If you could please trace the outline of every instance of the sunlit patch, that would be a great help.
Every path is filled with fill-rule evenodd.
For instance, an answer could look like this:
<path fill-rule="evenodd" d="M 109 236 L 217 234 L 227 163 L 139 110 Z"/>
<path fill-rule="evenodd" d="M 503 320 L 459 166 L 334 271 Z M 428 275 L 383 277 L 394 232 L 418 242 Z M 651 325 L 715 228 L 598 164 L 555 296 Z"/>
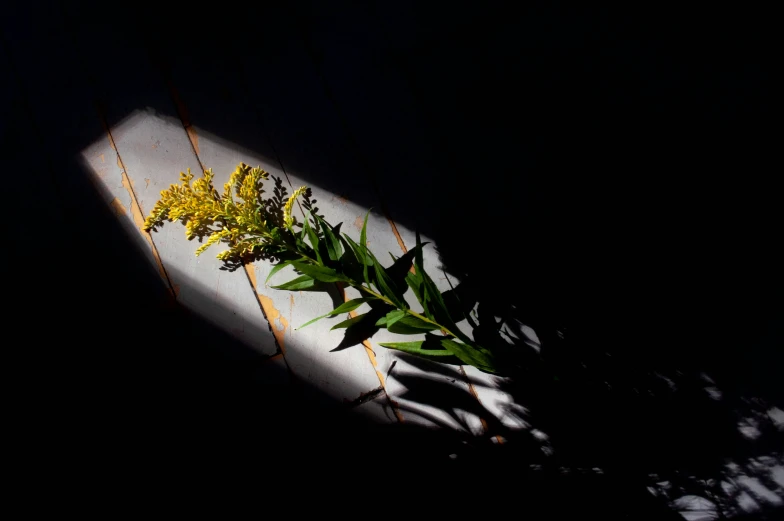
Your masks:
<path fill-rule="evenodd" d="M 748 418 L 738 424 L 738 429 L 742 435 L 746 438 L 750 440 L 754 440 L 760 437 L 762 433 L 759 428 L 758 423 L 752 418 Z"/>
<path fill-rule="evenodd" d="M 149 216 L 162 191 L 179 182 L 180 172 L 192 171 L 196 179 L 204 169 L 214 169 L 217 184 L 228 182 L 230 173 L 239 162 L 265 169 L 276 182 L 266 187 L 267 195 L 289 202 L 282 213 L 285 224 L 296 222 L 300 202 L 288 197 L 301 182 L 292 183 L 297 173 L 284 174 L 276 158 L 243 148 L 195 126 L 148 109 L 135 111 L 114 126 L 81 153 L 92 174 L 92 180 L 107 205 L 171 290 L 172 300 L 259 354 L 270 356 L 285 348 L 285 356 L 291 370 L 331 397 L 350 401 L 378 385 L 377 374 L 382 374 L 394 365 L 395 356 L 387 356 L 374 368 L 363 349 L 351 349 L 331 354 L 328 348 L 338 344 L 343 333 L 314 325 L 303 332 L 294 332 L 293 327 L 307 321 L 306 317 L 320 315 L 330 298 L 321 294 L 301 294 L 289 304 L 290 295 L 270 289 L 263 284 L 249 285 L 248 280 L 264 281 L 270 267 L 262 262 L 249 266 L 247 275 L 241 270 L 225 271 L 213 255 L 194 256 L 222 240 L 222 236 L 190 234 L 191 242 L 178 227 L 165 228 L 151 233 L 144 232 L 144 217 Z M 316 196 L 327 203 L 318 212 L 337 222 L 344 222 L 346 231 L 353 232 L 352 222 L 368 211 L 345 194 L 336 195 L 318 186 L 312 186 Z M 370 218 L 368 241 L 385 256 L 387 251 L 399 256 L 406 247 L 394 224 L 375 211 Z M 441 406 L 429 407 L 428 412 L 436 425 L 446 418 L 450 427 L 464 428 L 477 435 L 484 430 L 474 407 L 466 404 L 444 412 Z M 446 384 L 465 390 L 459 373 Z M 437 257 L 433 255 L 426 259 L 429 270 Z M 405 230 L 406 240 L 413 243 L 411 230 Z M 376 346 L 370 346 L 369 352 L 383 352 Z M 146 324 L 156 319 L 146 315 Z M 417 378 L 425 374 L 417 369 Z M 468 399 L 476 401 L 468 392 Z"/>
<path fill-rule="evenodd" d="M 784 411 L 783 411 L 777 407 L 772 407 L 774 408 L 769 409 L 767 413 L 771 420 L 774 424 L 779 430 L 784 430 Z"/>

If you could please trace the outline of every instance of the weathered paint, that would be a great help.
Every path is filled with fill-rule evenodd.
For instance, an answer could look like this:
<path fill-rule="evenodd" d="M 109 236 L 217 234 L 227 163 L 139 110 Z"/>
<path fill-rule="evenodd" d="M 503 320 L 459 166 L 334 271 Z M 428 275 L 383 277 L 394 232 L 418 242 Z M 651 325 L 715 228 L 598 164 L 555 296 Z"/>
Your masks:
<path fill-rule="evenodd" d="M 268 288 L 258 281 L 264 280 L 271 267 L 268 262 L 260 262 L 245 267 L 250 283 L 278 344 L 284 351 L 285 360 L 291 372 L 325 394 L 341 402 L 345 399 L 351 400 L 362 393 L 378 387 L 379 381 L 375 371 L 360 346 L 336 352 L 328 351 L 341 341 L 342 331 L 330 331 L 328 322 L 314 324 L 301 331 L 294 329 L 331 305 L 331 298 L 323 293 L 305 292 L 298 294 Z M 225 96 L 217 95 L 210 97 L 212 103 L 199 103 L 200 97 L 204 95 L 204 85 L 194 89 L 185 78 L 179 78 L 176 65 L 172 75 L 178 86 L 177 99 L 182 114 L 187 114 L 187 123 L 195 126 L 199 137 L 198 158 L 201 168 L 213 168 L 216 186 L 222 185 L 239 162 L 261 167 L 282 180 L 286 189 L 291 193 L 292 185 L 299 186 L 307 183 L 284 172 L 269 144 L 264 131 L 259 126 L 252 111 L 238 102 L 242 95 Z M 223 117 L 237 126 L 237 130 L 255 149 L 249 150 L 222 140 L 199 128 L 199 120 L 208 121 Z M 273 284 L 285 280 L 286 272 L 281 272 Z M 318 197 L 327 196 L 319 192 Z"/>
<path fill-rule="evenodd" d="M 122 169 L 122 185 L 127 191 L 131 199 L 131 212 L 133 220 L 139 231 L 148 243 L 150 248 L 160 275 L 166 282 L 173 296 L 176 297 L 173 287 L 162 262 L 156 246 L 149 232 L 144 229 L 144 223 L 145 219 L 137 200 L 132 186 L 122 162 L 119 153 L 117 153 L 118 166 Z M 110 133 L 110 142 L 112 142 Z"/>
<path fill-rule="evenodd" d="M 213 256 L 220 250 L 220 246 L 197 258 L 195 252 L 198 242 L 185 239 L 183 227 L 177 223 L 168 223 L 155 233 L 155 240 L 152 244 L 172 284 L 180 287 L 177 298 L 182 305 L 230 334 L 257 354 L 269 356 L 278 352 L 275 338 L 269 328 L 246 276 L 240 272 L 220 271 L 222 263 Z M 123 167 L 123 185 L 138 204 L 131 207 L 133 220 L 139 228 L 143 226 L 144 217 L 160 196 L 155 190 L 135 190 L 133 185 L 150 180 L 149 185 L 167 186 L 178 181 L 178 174 L 189 166 L 197 176 L 200 168 L 189 137 L 182 127 L 149 111 L 135 113 L 127 118 L 110 133 Z M 157 149 L 150 149 L 150 141 L 161 143 Z"/>
<path fill-rule="evenodd" d="M 255 100 L 260 103 L 259 110 L 275 131 L 270 134 L 275 150 L 286 168 L 286 174 L 294 187 L 303 184 L 310 186 L 322 212 L 332 224 L 345 223 L 343 230 L 357 239 L 363 225 L 368 206 L 378 209 L 383 207 L 380 201 L 367 203 L 368 194 L 376 193 L 363 167 L 347 151 L 345 136 L 336 113 L 332 110 L 308 57 L 300 46 L 287 50 L 287 58 L 273 76 L 277 81 L 262 81 L 262 76 L 270 73 L 268 68 L 263 72 L 254 67 L 245 71 L 249 81 L 270 87 L 269 96 L 257 96 Z M 399 254 L 405 251 L 405 244 L 395 236 L 391 222 L 374 210 L 368 217 L 368 242 L 379 255 L 386 257 L 385 251 Z M 390 398 L 388 379 L 384 375 L 394 359 L 371 339 L 362 344 L 377 381 L 384 383 Z M 308 327 L 313 343 L 318 344 L 320 339 L 316 327 L 325 320 Z M 333 176 L 324 171 L 312 170 L 326 164 L 341 175 Z M 314 180 L 325 176 L 329 179 L 323 190 Z M 308 318 L 324 313 L 323 309 L 313 309 Z M 325 363 L 336 364 L 337 360 L 325 359 Z"/>
<path fill-rule="evenodd" d="M 261 289 L 265 292 L 269 292 L 270 296 L 263 295 L 256 283 L 256 267 L 251 266 L 246 272 L 262 311 L 266 313 L 265 304 L 269 306 L 270 312 L 266 314 L 270 321 L 273 335 L 283 351 L 284 340 L 290 340 L 293 332 L 289 326 L 289 320 L 294 324 L 295 309 L 294 302 L 294 295 L 288 292 Z M 124 197 L 115 196 L 110 203 L 120 217 L 128 218 L 128 209 L 132 210 L 130 217 L 138 228 L 143 221 L 144 214 L 143 207 L 149 210 L 149 204 L 142 202 L 137 198 L 138 192 L 144 192 L 150 186 L 151 177 L 143 177 L 145 190 L 137 190 L 134 186 L 134 180 L 139 181 L 139 176 L 146 173 L 146 169 L 156 170 L 148 163 L 145 169 L 140 169 L 131 168 L 131 172 L 127 171 L 118 152 L 117 157 L 117 167 L 121 172 L 121 184 L 126 193 Z M 394 353 L 379 347 L 374 348 L 371 341 L 364 341 L 363 345 L 367 356 L 380 383 L 385 386 L 390 382 L 384 380 L 394 379 L 394 376 L 385 379 L 383 369 L 389 374 L 400 371 L 403 364 L 399 363 Z M 377 255 L 385 257 L 383 249 L 396 252 L 392 245 L 394 240 L 397 244 L 397 248 L 404 253 L 408 249 L 395 223 L 384 214 L 389 227 L 375 232 L 371 241 L 378 250 Z M 201 131 L 197 132 L 178 94 L 176 103 L 189 144 L 196 156 L 197 163 L 202 166 L 202 155 L 209 156 L 209 153 L 204 153 L 203 146 L 200 142 Z M 123 157 L 137 156 L 151 151 L 157 154 L 164 148 L 158 140 L 152 144 L 145 142 L 143 147 L 134 148 L 134 143 L 121 143 L 120 147 L 123 152 Z M 323 328 L 311 334 L 299 335 L 297 341 L 302 344 L 298 349 L 322 349 L 326 336 L 321 333 L 327 329 Z M 311 318 L 308 314 L 314 310 L 319 314 L 323 313 L 324 302 L 315 297 L 309 300 L 312 295 L 303 295 L 305 302 L 301 304 L 298 297 L 297 307 L 304 306 L 304 311 L 298 315 Z M 350 206 L 350 198 L 342 193 L 333 199 L 333 204 L 324 208 L 325 215 L 332 221 L 335 208 L 339 206 L 344 207 L 350 212 L 357 210 L 357 205 Z M 221 291 L 224 287 L 224 278 L 229 276 L 224 273 L 219 273 L 215 278 L 210 280 L 214 285 L 215 290 L 214 294 L 215 300 L 219 299 Z M 295 185 L 308 184 L 306 172 L 299 172 L 296 166 L 291 169 L 291 178 Z M 161 258 L 150 234 L 141 234 L 149 244 L 156 258 L 156 263 L 163 272 L 164 263 Z M 330 360 L 331 364 L 339 365 L 346 357 L 337 353 L 326 356 L 323 360 Z M 327 373 L 321 373 L 316 370 L 311 370 L 305 376 L 314 380 L 321 378 L 328 378 Z M 363 212 L 354 223 L 358 231 L 361 229 L 365 208 L 358 208 Z M 188 275 L 199 275 L 193 278 L 199 281 L 205 280 L 205 273 L 192 270 Z M 155 236 L 167 248 L 173 245 L 168 243 L 169 235 Z M 238 149 L 231 153 L 238 159 L 244 159 L 245 156 L 253 157 Z M 174 294 L 180 294 L 180 284 L 171 283 L 171 287 Z M 277 309 L 284 309 L 288 305 L 288 321 Z M 381 219 L 371 215 L 371 227 L 378 224 Z M 476 391 L 469 381 L 468 386 L 468 392 L 476 397 Z M 286 361 L 281 353 L 273 357 L 272 361 Z M 153 175 L 153 185 L 165 178 L 158 175 Z M 98 177 L 105 177 L 108 170 L 97 170 Z M 178 267 L 182 264 L 167 261 L 166 266 Z M 386 359 L 381 359 L 382 355 L 376 353 L 393 353 Z M 361 385 L 356 388 L 366 390 L 360 392 L 360 396 L 369 391 Z M 171 228 L 177 228 L 176 233 L 183 233 L 176 225 L 167 225 Z M 288 150 L 284 155 L 288 158 L 292 158 L 292 151 Z M 104 153 L 99 156 L 101 163 L 105 162 Z M 163 167 L 168 168 L 170 164 L 162 160 Z M 110 146 L 116 150 L 114 142 L 110 139 Z M 174 248 L 181 248 L 181 243 L 175 243 Z M 383 397 L 393 403 L 397 402 L 386 396 Z M 188 248 L 187 253 L 192 255 L 193 248 Z M 300 364 L 300 369 L 307 368 L 306 364 Z M 322 193 L 319 198 L 323 198 L 328 193 Z M 212 162 L 208 159 L 206 163 L 212 166 Z M 143 165 L 143 161 L 137 161 L 138 165 Z M 176 170 L 184 168 L 185 160 L 182 166 Z M 284 336 L 288 331 L 289 339 Z M 189 263 L 188 270 L 193 267 Z M 265 303 L 261 303 L 263 299 L 267 299 Z M 191 243 L 186 246 L 196 246 Z M 309 307 L 313 303 L 317 304 Z"/>
<path fill-rule="evenodd" d="M 286 331 L 289 327 L 289 323 L 286 319 L 274 305 L 272 299 L 262 294 L 258 294 L 262 309 L 263 309 L 282 354 L 285 354 L 285 335 Z"/>

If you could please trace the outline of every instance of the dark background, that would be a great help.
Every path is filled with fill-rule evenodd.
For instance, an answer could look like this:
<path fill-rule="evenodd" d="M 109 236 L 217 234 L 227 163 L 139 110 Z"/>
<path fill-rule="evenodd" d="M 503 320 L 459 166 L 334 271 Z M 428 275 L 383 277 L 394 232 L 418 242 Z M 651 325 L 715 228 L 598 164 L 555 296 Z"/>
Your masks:
<path fill-rule="evenodd" d="M 764 454 L 782 455 L 780 430 L 752 447 L 738 435 L 737 421 L 782 402 L 781 210 L 771 79 L 774 62 L 773 16 L 759 9 L 585 9 L 554 3 L 535 5 L 344 2 L 275 5 L 27 3 L 14 4 L 3 11 L 4 281 L 9 418 L 20 439 L 8 452 L 22 461 L 19 482 L 52 473 L 59 481 L 85 480 L 108 497 L 128 486 L 262 482 L 254 489 L 303 499 L 324 492 L 331 508 L 367 501 L 400 504 L 426 497 L 435 512 L 501 508 L 585 509 L 640 519 L 660 506 L 644 493 L 651 475 L 682 478 L 685 491 L 721 474 L 723 462 Z M 328 190 L 360 175 L 373 189 L 351 193 L 356 202 L 370 207 L 381 193 L 390 218 L 435 240 L 441 261 L 488 310 L 532 325 L 542 341 L 542 354 L 510 389 L 531 412 L 532 424 L 550 435 L 557 457 L 549 460 L 525 436 L 503 449 L 473 440 L 454 462 L 446 457 L 465 445 L 453 435 L 366 426 L 300 398 L 300 391 L 259 399 L 263 362 L 235 363 L 237 358 L 209 347 L 224 336 L 175 305 L 93 190 L 76 155 L 101 135 L 99 113 L 111 127 L 136 109 L 152 106 L 160 114 L 180 117 L 169 90 L 177 77 L 193 78 L 187 89 L 203 108 L 199 128 L 250 150 L 258 150 L 258 127 L 294 157 L 292 168 L 308 182 Z M 557 468 L 605 468 L 603 477 L 562 477 Z M 724 392 L 721 402 L 706 397 L 704 373 Z M 530 464 L 544 465 L 546 476 L 528 471 Z M 208 110 L 229 103 L 237 111 Z M 96 111 L 83 111 L 85 97 Z"/>

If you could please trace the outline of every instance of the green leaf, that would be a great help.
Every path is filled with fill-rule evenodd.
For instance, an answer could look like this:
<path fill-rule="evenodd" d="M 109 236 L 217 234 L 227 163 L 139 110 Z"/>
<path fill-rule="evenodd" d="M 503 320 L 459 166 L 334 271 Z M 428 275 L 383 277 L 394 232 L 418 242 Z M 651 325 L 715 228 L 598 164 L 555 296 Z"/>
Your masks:
<path fill-rule="evenodd" d="M 296 330 L 299 330 L 328 316 L 329 316 L 329 314 L 325 314 L 317 317 L 296 328 Z"/>
<path fill-rule="evenodd" d="M 285 261 L 279 263 L 273 267 L 265 281 L 265 285 L 269 280 L 273 276 L 279 271 L 287 266 L 291 264 L 292 261 Z"/>
<path fill-rule="evenodd" d="M 324 265 L 319 251 L 319 241 L 317 233 L 312 229 L 309 222 L 309 218 L 306 216 L 304 223 L 304 229 L 308 236 L 311 243 L 316 256 L 318 263 Z"/>
<path fill-rule="evenodd" d="M 466 364 L 476 367 L 481 370 L 490 373 L 496 373 L 492 357 L 489 352 L 482 348 L 465 344 L 446 338 L 442 338 L 440 342 L 442 346 L 453 354 L 459 359 Z"/>
<path fill-rule="evenodd" d="M 416 274 L 412 273 L 408 273 L 405 278 L 406 282 L 411 289 L 420 304 L 424 305 L 421 288 L 422 283 L 421 276 L 417 270 Z"/>
<path fill-rule="evenodd" d="M 323 318 L 349 312 L 359 307 L 364 303 L 375 299 L 371 297 L 369 298 L 361 298 L 353 299 L 342 304 L 330 312 L 315 318 L 309 321 L 296 329 L 301 329 Z"/>
<path fill-rule="evenodd" d="M 409 335 L 412 334 L 419 334 L 438 329 L 438 326 L 431 324 L 411 315 L 407 315 L 402 318 L 391 325 L 387 325 L 387 329 L 391 332 L 397 334 Z"/>
<path fill-rule="evenodd" d="M 401 310 L 393 310 L 388 313 L 385 317 L 385 323 L 386 327 L 388 327 L 404 317 L 407 314 Z"/>
<path fill-rule="evenodd" d="M 320 226 L 324 233 L 325 242 L 329 258 L 333 261 L 338 261 L 343 253 L 341 242 L 333 231 L 331 226 L 318 215 L 314 215 L 315 219 L 319 222 Z M 338 225 L 339 230 L 340 225 Z"/>
<path fill-rule="evenodd" d="M 367 246 L 367 228 L 368 218 L 370 213 L 369 209 L 364 219 L 363 226 L 360 233 L 360 245 L 361 245 L 366 248 Z"/>
<path fill-rule="evenodd" d="M 367 255 L 368 251 L 367 247 L 362 247 L 354 241 L 351 237 L 344 233 L 343 235 L 351 247 L 360 263 L 365 264 L 368 266 L 373 266 L 373 260 Z"/>
<path fill-rule="evenodd" d="M 370 287 L 372 287 L 371 280 L 369 276 L 368 266 L 373 266 L 373 261 L 367 248 L 357 243 L 346 234 L 343 234 L 346 240 L 350 245 L 355 254 L 356 257 L 362 265 L 362 274 L 364 282 Z"/>
<path fill-rule="evenodd" d="M 365 298 L 358 298 L 350 300 L 342 304 L 329 313 L 329 315 L 335 315 L 352 311 L 360 306 L 364 303 L 369 302 L 376 299 L 373 297 L 367 297 Z"/>
<path fill-rule="evenodd" d="M 364 219 L 363 227 L 362 227 L 360 235 L 360 239 L 359 246 L 363 249 L 363 253 L 365 258 L 371 257 L 369 250 L 367 247 L 367 224 L 370 211 L 369 209 Z M 363 268 L 363 273 L 365 281 L 370 286 L 370 280 L 368 272 L 368 264 L 369 263 L 365 262 Z"/>
<path fill-rule="evenodd" d="M 436 321 L 451 329 L 454 323 L 449 314 L 440 292 L 433 281 L 423 269 L 421 272 L 423 284 L 423 295 L 426 301 L 431 304 L 430 308 Z"/>
<path fill-rule="evenodd" d="M 376 284 L 381 293 L 388 298 L 398 307 L 403 308 L 407 308 L 407 306 L 402 299 L 398 297 L 395 285 L 387 273 L 386 270 L 369 250 L 367 250 L 368 255 L 373 259 L 375 266 L 375 271 Z"/>
<path fill-rule="evenodd" d="M 341 256 L 340 263 L 343 272 L 349 279 L 358 280 L 362 279 L 362 273 L 361 262 L 358 258 L 353 248 L 345 238 L 341 236 L 340 238 L 344 251 L 343 255 Z"/>
<path fill-rule="evenodd" d="M 416 274 L 421 280 L 421 302 L 427 317 L 442 325 L 464 342 L 470 343 L 471 339 L 457 328 L 455 321 L 451 317 L 440 291 L 425 270 L 422 264 L 421 239 L 417 231 L 416 239 L 417 241 L 417 249 L 415 266 Z"/>
<path fill-rule="evenodd" d="M 307 275 L 302 275 L 290 281 L 278 286 L 273 286 L 274 289 L 289 290 L 298 290 L 310 288 L 314 286 L 316 281 L 311 277 Z"/>
<path fill-rule="evenodd" d="M 445 349 L 444 350 L 424 349 L 422 347 L 425 341 L 418 341 L 414 342 L 382 343 L 378 344 L 384 347 L 398 350 L 418 356 L 427 359 L 443 363 L 460 364 L 460 360 L 449 351 Z"/>
<path fill-rule="evenodd" d="M 353 261 L 356 261 L 357 264 L 361 263 L 360 259 L 355 250 L 355 248 L 349 241 L 353 242 L 347 234 L 342 233 L 339 238 L 342 243 L 343 249 L 345 250 L 343 258 L 349 258 Z"/>
<path fill-rule="evenodd" d="M 344 233 L 343 236 L 344 240 L 350 247 L 350 248 L 358 262 L 358 263 L 363 264 L 366 262 L 365 256 L 363 250 L 351 237 Z"/>
<path fill-rule="evenodd" d="M 367 248 L 360 245 L 351 239 L 348 235 L 344 234 L 345 238 L 349 243 L 354 251 L 355 255 L 362 265 L 363 271 L 363 280 L 371 287 L 371 279 L 370 281 L 368 266 L 373 266 L 373 262 L 368 254 L 369 252 Z"/>
<path fill-rule="evenodd" d="M 363 314 L 343 321 L 337 324 L 330 329 L 332 330 L 351 327 L 356 324 L 365 318 L 367 314 Z"/>
<path fill-rule="evenodd" d="M 329 282 L 348 281 L 344 276 L 333 269 L 323 266 L 317 266 L 300 261 L 295 261 L 290 264 L 300 272 L 322 282 Z"/>
<path fill-rule="evenodd" d="M 423 266 L 423 243 L 421 242 L 421 238 L 418 231 L 416 233 L 416 247 L 415 262 L 414 262 L 416 270 L 419 271 L 419 268 Z"/>
<path fill-rule="evenodd" d="M 403 287 L 405 284 L 405 276 L 410 273 L 412 269 L 414 256 L 415 256 L 417 248 L 411 248 L 400 258 L 393 256 L 394 262 L 390 267 L 386 268 L 387 273 L 394 282 L 397 287 Z"/>
<path fill-rule="evenodd" d="M 438 326 L 424 321 L 401 310 L 394 310 L 378 320 L 375 325 L 379 327 L 385 327 L 391 332 L 398 334 L 421 334 L 438 329 Z"/>

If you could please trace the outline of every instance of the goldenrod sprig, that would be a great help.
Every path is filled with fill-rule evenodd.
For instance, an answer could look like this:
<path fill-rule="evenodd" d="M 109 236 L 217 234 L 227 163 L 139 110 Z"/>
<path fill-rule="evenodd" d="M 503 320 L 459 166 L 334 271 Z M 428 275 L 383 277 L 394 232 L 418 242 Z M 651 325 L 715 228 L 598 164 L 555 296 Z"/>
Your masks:
<path fill-rule="evenodd" d="M 328 314 L 310 321 L 354 310 L 367 301 L 374 301 L 388 310 L 374 324 L 400 334 L 428 334 L 425 340 L 380 345 L 442 362 L 470 364 L 489 372 L 498 372 L 495 355 L 477 344 L 456 326 L 461 317 L 452 318 L 440 292 L 425 271 L 422 262 L 422 246 L 417 237 L 417 246 L 390 268 L 385 268 L 367 247 L 367 216 L 357 243 L 346 234 L 335 233 L 340 227 L 333 227 L 313 211 L 304 220 L 301 233 L 294 231 L 293 203 L 308 190 L 305 186 L 298 188 L 283 202 L 285 195 L 277 187 L 275 197 L 263 200 L 263 183 L 270 175 L 263 170 L 240 163 L 223 186 L 223 193 L 219 194 L 213 185 L 214 174 L 208 169 L 196 181 L 190 171 L 180 174 L 180 183 L 164 190 L 145 222 L 145 230 L 152 230 L 166 221 L 182 221 L 188 239 L 207 237 L 196 251 L 197 257 L 214 244 L 225 243 L 229 248 L 216 255 L 219 260 L 244 262 L 258 254 L 279 259 L 271 275 L 289 264 L 302 275 L 275 288 L 291 290 L 314 288 L 319 284 L 339 282 L 358 289 L 367 296 L 344 303 Z M 420 313 L 413 311 L 403 297 L 409 285 L 424 310 Z M 365 314 L 340 323 L 333 328 L 350 327 L 367 318 Z M 435 336 L 432 332 L 439 332 L 444 336 Z M 282 224 L 279 217 L 282 204 Z M 409 273 L 412 262 L 415 269 Z"/>

